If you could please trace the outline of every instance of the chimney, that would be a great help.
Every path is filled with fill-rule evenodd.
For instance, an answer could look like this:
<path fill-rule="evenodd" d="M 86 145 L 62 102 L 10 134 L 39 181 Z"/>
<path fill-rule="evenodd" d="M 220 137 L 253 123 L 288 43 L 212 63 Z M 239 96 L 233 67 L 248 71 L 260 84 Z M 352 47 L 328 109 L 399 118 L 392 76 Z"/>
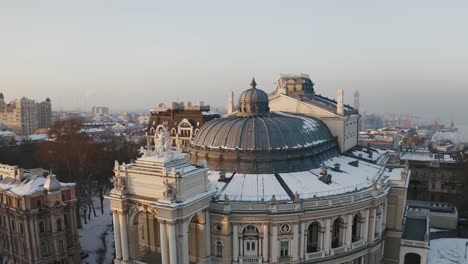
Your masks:
<path fill-rule="evenodd" d="M 337 104 L 337 114 L 344 116 L 344 104 L 343 100 L 344 94 L 343 89 L 338 89 Z"/>

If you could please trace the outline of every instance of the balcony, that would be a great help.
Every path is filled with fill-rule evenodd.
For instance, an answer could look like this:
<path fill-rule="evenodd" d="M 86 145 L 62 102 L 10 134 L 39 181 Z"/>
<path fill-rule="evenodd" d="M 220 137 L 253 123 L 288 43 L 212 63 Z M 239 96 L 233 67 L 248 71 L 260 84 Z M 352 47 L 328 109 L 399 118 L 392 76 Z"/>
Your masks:
<path fill-rule="evenodd" d="M 312 260 L 322 258 L 325 256 L 324 251 L 317 251 L 319 252 L 307 253 L 305 255 L 305 259 L 308 260 Z"/>
<path fill-rule="evenodd" d="M 331 251 L 331 255 L 335 255 L 344 254 L 346 251 L 346 245 L 341 246 L 336 248 L 332 248 Z"/>
<path fill-rule="evenodd" d="M 256 263 L 261 264 L 262 262 L 262 256 L 242 256 L 239 258 L 239 262 L 240 264 L 247 263 Z"/>
<path fill-rule="evenodd" d="M 292 259 L 292 257 L 279 257 L 278 259 L 278 263 L 281 264 L 291 263 Z"/>
<path fill-rule="evenodd" d="M 365 241 L 361 239 L 361 240 L 354 242 L 351 244 L 351 249 L 353 250 L 361 247 L 365 245 Z"/>

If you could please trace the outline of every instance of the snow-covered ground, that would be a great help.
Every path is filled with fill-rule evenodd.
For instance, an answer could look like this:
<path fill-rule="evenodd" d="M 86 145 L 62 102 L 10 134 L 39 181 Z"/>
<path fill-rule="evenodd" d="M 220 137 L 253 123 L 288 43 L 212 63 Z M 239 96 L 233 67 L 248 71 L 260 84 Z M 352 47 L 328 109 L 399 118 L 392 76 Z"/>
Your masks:
<path fill-rule="evenodd" d="M 441 239 L 430 240 L 430 249 L 428 259 L 428 264 L 468 264 L 468 259 L 465 258 L 465 252 L 468 241 L 468 239 L 446 238 Z"/>
<path fill-rule="evenodd" d="M 112 217 L 108 200 L 104 200 L 104 214 L 101 214 L 100 202 L 97 197 L 94 201 L 97 217 L 91 214 L 91 220 L 84 224 L 84 220 L 82 219 L 83 228 L 79 230 L 80 240 L 82 251 L 86 251 L 90 256 L 83 260 L 83 263 L 96 264 L 102 263 L 103 264 L 108 264 L 112 263 L 114 254 L 113 244 L 114 240 L 112 229 Z M 103 235 L 105 238 L 105 254 L 103 244 L 102 239 Z M 102 262 L 98 261 L 101 257 Z"/>

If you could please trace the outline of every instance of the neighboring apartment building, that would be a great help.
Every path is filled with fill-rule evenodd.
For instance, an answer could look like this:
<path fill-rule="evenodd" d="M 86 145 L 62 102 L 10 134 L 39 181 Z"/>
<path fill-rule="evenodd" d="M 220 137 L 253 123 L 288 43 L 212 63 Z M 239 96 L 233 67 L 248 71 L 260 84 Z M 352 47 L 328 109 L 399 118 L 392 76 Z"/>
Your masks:
<path fill-rule="evenodd" d="M 0 264 L 31 264 L 36 263 L 53 264 L 57 263 L 68 264 L 81 263 L 79 238 L 77 229 L 75 183 L 62 183 L 57 180 L 56 176 L 42 169 L 23 170 L 17 166 L 0 165 Z"/>
<path fill-rule="evenodd" d="M 109 108 L 107 107 L 102 107 L 94 106 L 96 107 L 92 107 L 92 113 L 96 115 L 108 115 L 109 113 Z"/>
<path fill-rule="evenodd" d="M 190 102 L 171 102 L 170 107 L 166 107 L 166 105 L 161 103 L 158 107 L 150 110 L 151 114 L 148 126 L 148 135 L 154 135 L 157 127 L 161 125 L 165 126 L 169 131 L 173 146 L 179 150 L 186 150 L 189 143 L 195 136 L 204 124 L 209 121 L 220 117 L 219 113 L 212 112 L 209 105 L 205 105 L 202 101 L 198 105 L 194 105 Z"/>
<path fill-rule="evenodd" d="M 19 135 L 29 135 L 34 133 L 38 128 L 50 128 L 52 117 L 51 102 L 48 97 L 44 102 L 37 103 L 33 100 L 24 97 L 20 99 L 16 99 L 7 104 L 5 102 L 3 94 L 0 92 L 0 124 L 3 124 L 7 126 L 14 132 Z"/>
<path fill-rule="evenodd" d="M 342 154 L 339 138 L 332 133 L 326 123 L 312 114 L 308 115 L 270 111 L 268 96 L 252 82 L 252 87 L 240 95 L 238 110 L 223 118 L 214 119 L 203 126 L 188 147 L 187 156 L 171 149 L 170 132 L 162 125 L 155 128 L 154 144 L 142 150 L 143 156 L 130 164 L 115 164 L 114 188 L 109 196 L 113 216 L 116 256 L 114 263 L 162 263 L 166 264 L 207 263 L 225 264 L 258 263 L 349 263 L 358 264 L 403 263 L 399 253 L 404 226 L 403 221 L 406 205 L 406 195 L 410 172 L 406 166 L 398 165 L 387 166 L 388 152 L 379 150 L 369 159 L 355 155 L 352 150 Z M 350 116 L 353 121 L 357 123 L 357 116 Z M 312 93 L 310 84 L 306 92 Z"/>

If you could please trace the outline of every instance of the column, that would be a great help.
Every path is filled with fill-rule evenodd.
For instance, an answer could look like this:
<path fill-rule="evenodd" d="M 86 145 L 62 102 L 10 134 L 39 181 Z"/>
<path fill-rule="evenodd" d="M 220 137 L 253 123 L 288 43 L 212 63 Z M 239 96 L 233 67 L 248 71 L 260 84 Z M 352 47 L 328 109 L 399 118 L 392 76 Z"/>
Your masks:
<path fill-rule="evenodd" d="M 266 223 L 263 227 L 263 231 L 264 235 L 263 240 L 263 260 L 264 262 L 268 262 L 269 252 L 268 253 L 269 245 L 269 227 Z"/>
<path fill-rule="evenodd" d="M 122 214 L 119 215 L 120 219 L 120 227 L 122 246 L 122 257 L 123 261 L 128 261 L 129 259 L 129 247 L 128 240 L 127 221 L 127 215 L 122 213 Z"/>
<path fill-rule="evenodd" d="M 234 224 L 233 225 L 232 239 L 233 247 L 233 260 L 234 262 L 238 262 L 239 256 L 239 243 L 238 238 L 239 240 L 238 231 L 238 226 Z"/>
<path fill-rule="evenodd" d="M 276 225 L 273 225 L 272 230 L 271 248 L 272 252 L 271 253 L 271 263 L 277 263 L 278 257 L 278 230 Z"/>
<path fill-rule="evenodd" d="M 292 252 L 293 261 L 297 261 L 298 259 L 298 251 L 299 245 L 298 247 L 299 241 L 299 226 L 298 224 L 294 224 L 293 227 L 293 234 L 292 249 L 294 249 Z"/>
<path fill-rule="evenodd" d="M 190 223 L 190 221 L 186 223 L 188 224 L 184 224 L 183 233 L 183 253 L 182 251 L 183 257 L 183 263 L 189 263 L 189 244 L 188 231 Z"/>
<path fill-rule="evenodd" d="M 210 226 L 211 228 L 210 216 L 209 211 L 206 211 L 205 214 L 205 232 L 206 250 L 206 256 L 208 259 L 211 255 L 211 235 Z"/>
<path fill-rule="evenodd" d="M 38 250 L 40 247 L 41 246 L 37 243 L 40 241 L 36 240 L 36 235 L 34 235 L 39 233 L 39 230 L 35 229 L 34 222 L 33 218 L 30 218 L 29 220 L 30 232 L 29 234 L 31 235 L 32 246 L 34 254 L 34 259 L 36 259 L 40 258 Z M 37 222 L 37 219 L 36 220 Z"/>
<path fill-rule="evenodd" d="M 167 235 L 166 224 L 163 222 L 159 222 L 160 232 L 160 243 L 162 260 L 162 264 L 168 264 L 168 254 Z M 187 247 L 187 253 L 188 251 L 188 245 Z"/>
<path fill-rule="evenodd" d="M 301 260 L 304 259 L 304 254 L 305 250 L 304 246 L 305 236 L 305 224 L 302 222 L 300 225 L 300 240 L 299 253 L 299 257 Z"/>
<path fill-rule="evenodd" d="M 387 211 L 387 201 L 386 199 L 382 209 L 383 217 L 383 226 L 382 230 L 385 230 L 386 229 L 386 225 Z"/>
<path fill-rule="evenodd" d="M 351 214 L 347 216 L 348 226 L 347 224 L 346 235 L 346 244 L 349 250 L 350 249 L 351 249 L 352 240 L 352 236 L 353 220 L 353 214 L 352 216 Z"/>
<path fill-rule="evenodd" d="M 121 239 L 120 230 L 120 224 L 119 220 L 118 213 L 119 212 L 115 211 L 113 213 L 113 229 L 114 233 L 115 249 L 116 259 L 120 260 L 122 257 Z"/>
<path fill-rule="evenodd" d="M 177 248 L 176 241 L 177 243 L 176 231 L 176 227 L 175 223 L 171 223 L 169 226 L 169 245 L 170 259 L 170 263 L 173 264 L 178 264 L 177 259 Z"/>
<path fill-rule="evenodd" d="M 378 225 L 377 232 L 378 230 L 379 237 L 381 237 L 383 230 L 383 214 L 384 216 L 383 209 L 383 205 L 379 206 L 380 210 L 381 214 L 380 212 L 380 217 L 378 218 L 377 227 Z"/>
<path fill-rule="evenodd" d="M 368 240 L 369 222 L 369 209 L 366 209 L 364 213 L 364 223 L 362 228 L 362 237 L 364 240 L 364 242 L 367 242 Z"/>
<path fill-rule="evenodd" d="M 369 242 L 373 242 L 375 237 L 375 233 L 376 217 L 376 209 L 375 207 L 371 209 L 371 214 L 369 218 L 369 229 L 368 240 Z"/>
<path fill-rule="evenodd" d="M 28 258 L 29 260 L 33 260 L 34 258 L 34 253 L 31 239 L 29 239 L 29 236 L 33 234 L 32 230 L 30 230 L 30 218 L 25 216 L 23 224 L 26 235 L 26 240 L 27 252 L 25 252 L 25 255 L 28 254 Z"/>
<path fill-rule="evenodd" d="M 325 254 L 328 255 L 330 254 L 331 242 L 331 220 L 329 217 L 327 220 L 326 218 L 325 233 L 324 244 Z"/>

